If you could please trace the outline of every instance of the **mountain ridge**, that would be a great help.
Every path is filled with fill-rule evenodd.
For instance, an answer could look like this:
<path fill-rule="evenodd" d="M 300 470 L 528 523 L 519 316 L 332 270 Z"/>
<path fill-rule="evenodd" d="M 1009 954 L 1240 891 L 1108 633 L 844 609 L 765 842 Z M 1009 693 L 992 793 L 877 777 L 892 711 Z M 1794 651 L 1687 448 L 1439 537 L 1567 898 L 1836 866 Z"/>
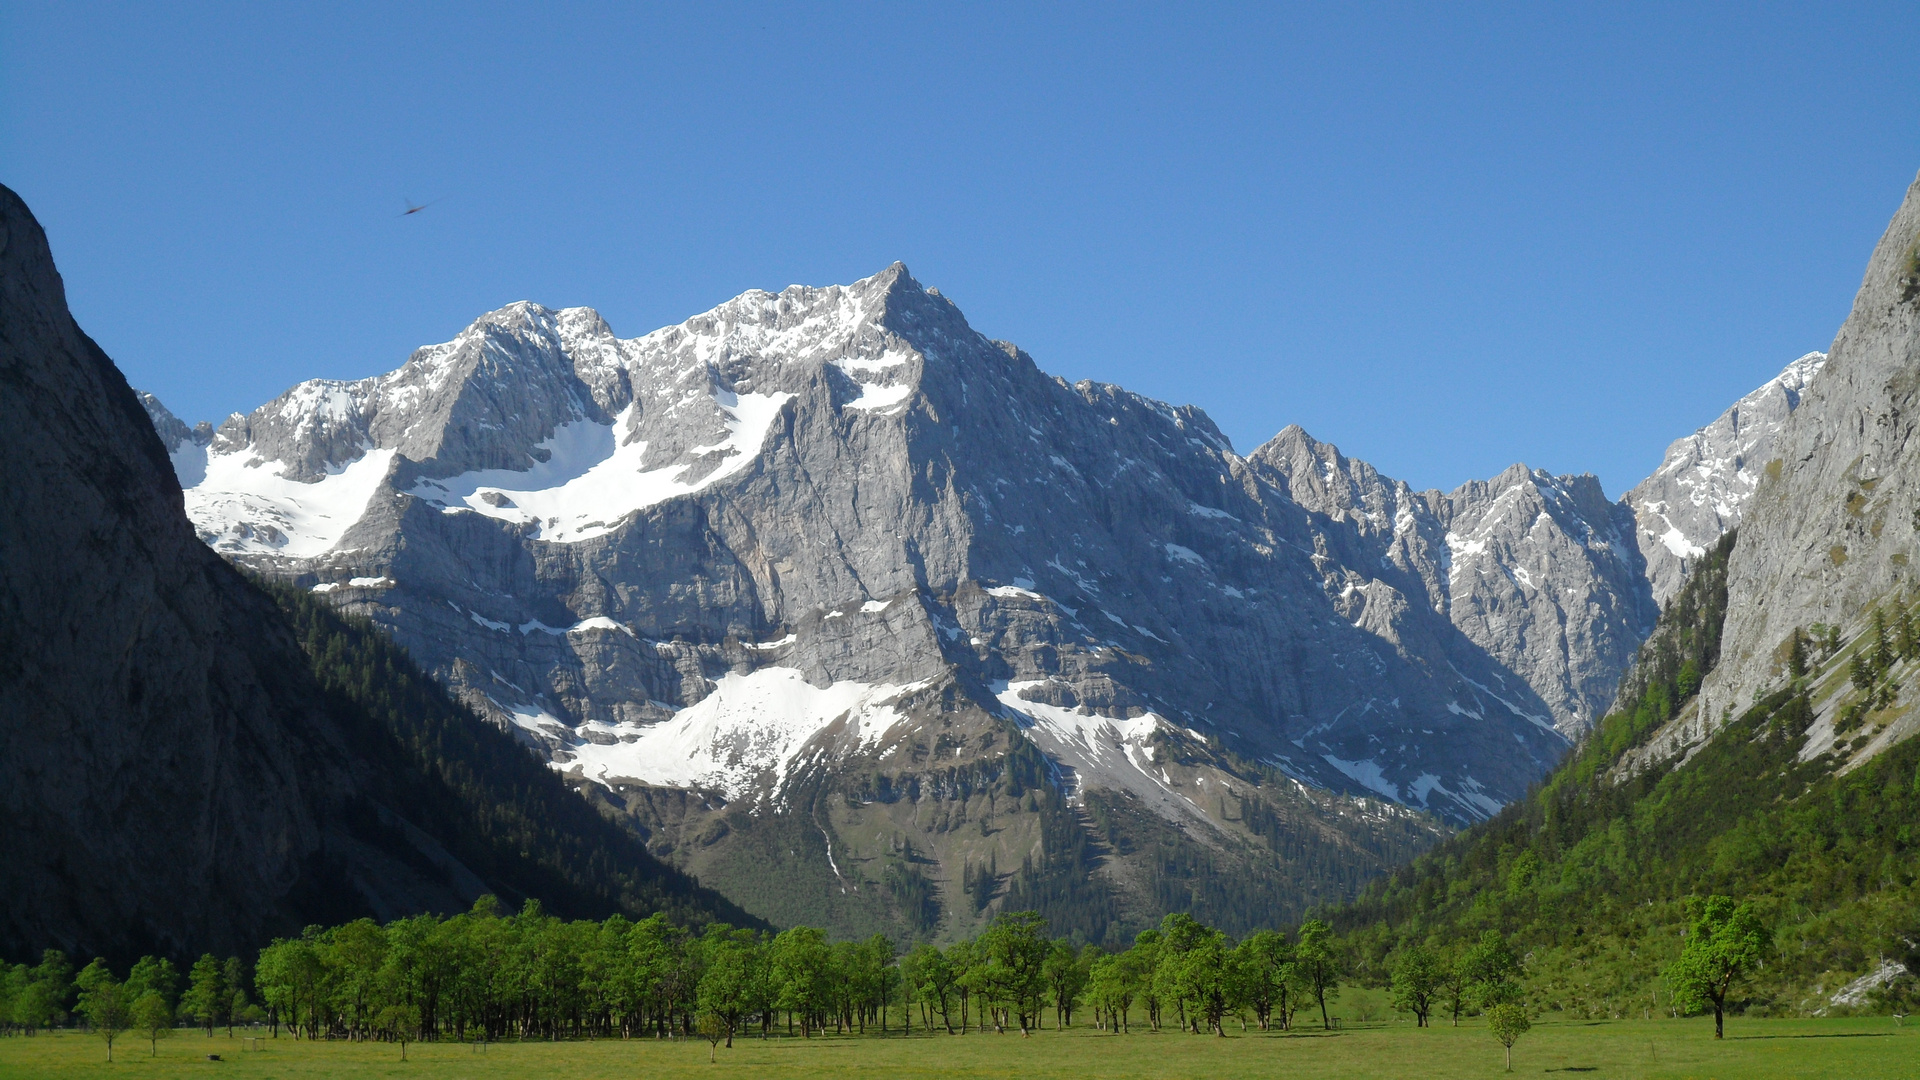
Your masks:
<path fill-rule="evenodd" d="M 1291 426 L 1242 459 L 1202 411 L 1047 375 L 1021 349 L 974 332 L 956 306 L 897 265 L 852 285 L 749 292 L 674 326 L 622 340 L 591 310 L 509 304 L 370 380 L 304 383 L 199 443 L 153 402 L 191 478 L 188 503 L 207 543 L 254 571 L 316 591 L 387 628 L 467 703 L 544 750 L 585 793 L 647 835 L 657 852 L 714 880 L 737 880 L 748 807 L 776 818 L 818 812 L 820 798 L 873 790 L 873 768 L 907 791 L 946 753 L 1000 776 L 1023 742 L 1040 748 L 1064 803 L 1013 830 L 1037 843 L 1087 833 L 1097 803 L 1116 797 L 1146 814 L 1121 816 L 1187 853 L 1262 846 L 1209 784 L 1325 819 L 1338 837 L 1369 819 L 1364 800 L 1382 796 L 1465 823 L 1491 814 L 1546 772 L 1597 715 L 1657 614 L 1629 507 L 1606 499 L 1596 480 L 1516 467 L 1448 493 L 1415 491 Z M 968 865 L 1027 859 L 1011 837 L 981 848 L 944 835 L 931 843 L 930 885 L 955 933 L 969 923 Z M 825 889 L 857 893 L 838 856 L 857 841 L 898 851 L 926 817 L 894 805 L 884 839 L 871 819 L 819 825 L 828 846 L 810 857 Z M 1140 901 L 1138 854 L 1119 838 L 1083 868 L 1125 908 Z M 1361 801 L 1321 805 L 1256 774 L 1260 768 Z M 1177 744 L 1195 771 L 1171 774 L 1155 757 Z M 791 918 L 828 922 L 809 900 Z"/>
<path fill-rule="evenodd" d="M 1597 730 L 1536 791 L 1373 885 L 1354 904 L 1329 908 L 1372 973 L 1384 974 L 1407 945 L 1498 930 L 1531 956 L 1529 997 L 1543 1006 L 1601 1018 L 1645 1007 L 1648 985 L 1679 952 L 1693 897 L 1731 894 L 1753 912 L 1778 950 L 1732 1007 L 1813 1016 L 1868 1004 L 1868 992 L 1920 967 L 1920 897 L 1913 820 L 1920 803 L 1919 586 L 1913 571 L 1920 520 L 1912 511 L 1920 465 L 1912 412 L 1920 387 L 1920 181 L 1915 179 L 1873 250 L 1850 314 L 1828 351 L 1795 362 L 1807 376 L 1790 411 L 1779 410 L 1797 372 L 1749 396 L 1772 401 L 1769 453 L 1743 465 L 1756 476 L 1720 491 L 1751 487 L 1738 528 L 1698 556 Z M 1668 460 L 1692 470 L 1689 439 Z M 1705 441 L 1737 433 L 1731 421 Z M 1703 474 L 1725 483 L 1734 468 Z"/>
<path fill-rule="evenodd" d="M 1639 527 L 1639 545 L 1647 562 L 1656 602 L 1664 604 L 1683 583 L 1691 564 L 1737 523 L 1760 482 L 1762 469 L 1785 421 L 1799 405 L 1806 387 L 1826 363 L 1827 353 L 1813 351 L 1791 362 L 1781 373 L 1737 401 L 1712 422 L 1669 445 L 1660 466 L 1620 500 L 1632 508 Z"/>

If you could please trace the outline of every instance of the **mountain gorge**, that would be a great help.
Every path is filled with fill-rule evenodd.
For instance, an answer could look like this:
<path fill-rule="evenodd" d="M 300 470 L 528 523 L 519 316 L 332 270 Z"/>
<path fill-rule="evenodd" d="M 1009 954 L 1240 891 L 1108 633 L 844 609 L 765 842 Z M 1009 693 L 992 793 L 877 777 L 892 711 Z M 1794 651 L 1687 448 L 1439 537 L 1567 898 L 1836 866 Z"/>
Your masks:
<path fill-rule="evenodd" d="M 1692 476 L 1747 478 L 1773 427 L 1735 422 L 1735 439 L 1704 429 L 1664 498 L 1609 502 L 1592 476 L 1554 476 L 1520 466 L 1449 492 L 1418 492 L 1292 427 L 1243 458 L 1200 411 L 1045 375 L 1022 350 L 976 333 L 952 303 L 896 266 L 854 285 L 748 293 L 680 325 L 622 340 L 593 311 L 510 304 L 374 379 L 304 383 L 251 413 L 191 429 L 147 397 L 202 540 L 235 563 L 373 620 L 468 705 L 539 748 L 585 797 L 760 916 L 856 933 L 960 934 L 1009 904 L 1036 908 L 1092 940 L 1121 937 L 1163 910 L 1186 909 L 1230 928 L 1272 923 L 1341 896 L 1439 837 L 1439 823 L 1479 821 L 1525 793 L 1595 721 L 1658 614 L 1654 591 L 1686 570 L 1648 571 L 1676 528 L 1698 547 L 1734 521 L 1750 487 L 1692 483 Z M 1716 515 L 1654 526 L 1705 498 Z"/>

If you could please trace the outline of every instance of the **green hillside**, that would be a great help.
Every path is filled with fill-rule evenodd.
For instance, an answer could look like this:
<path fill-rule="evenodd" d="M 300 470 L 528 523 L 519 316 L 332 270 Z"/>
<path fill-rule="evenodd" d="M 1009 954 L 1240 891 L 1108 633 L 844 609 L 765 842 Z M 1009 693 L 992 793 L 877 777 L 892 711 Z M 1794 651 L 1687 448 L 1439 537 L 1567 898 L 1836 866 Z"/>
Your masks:
<path fill-rule="evenodd" d="M 1750 902 L 1774 935 L 1775 955 L 1737 995 L 1748 1010 L 1781 1015 L 1825 1009 L 1834 990 L 1889 959 L 1907 959 L 1920 939 L 1920 740 L 1907 740 L 1871 757 L 1855 758 L 1869 738 L 1908 710 L 1899 682 L 1920 650 L 1905 604 L 1891 597 L 1850 638 L 1838 628 L 1812 627 L 1781 662 L 1780 684 L 1681 762 L 1661 756 L 1661 739 L 1673 726 L 1697 721 L 1695 693 L 1718 656 L 1732 535 L 1710 553 L 1666 611 L 1623 688 L 1616 708 L 1544 784 L 1493 819 L 1452 838 L 1327 915 L 1349 940 L 1358 974 L 1384 980 L 1400 949 L 1421 942 L 1454 949 L 1491 929 L 1508 934 L 1527 960 L 1529 998 L 1539 1007 L 1594 1017 L 1668 1014 L 1673 1004 L 1659 973 L 1679 953 L 1687 897 L 1719 893 Z M 1801 751 L 1816 715 L 1834 715 L 1838 746 L 1803 762 Z"/>

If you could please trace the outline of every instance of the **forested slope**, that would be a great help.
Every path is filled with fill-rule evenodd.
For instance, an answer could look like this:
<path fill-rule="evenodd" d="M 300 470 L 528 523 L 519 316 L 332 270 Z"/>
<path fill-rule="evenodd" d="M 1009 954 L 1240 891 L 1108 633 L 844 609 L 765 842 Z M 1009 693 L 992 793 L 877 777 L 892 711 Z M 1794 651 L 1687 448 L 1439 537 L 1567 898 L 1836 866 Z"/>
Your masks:
<path fill-rule="evenodd" d="M 1361 972 L 1381 978 L 1398 950 L 1416 942 L 1455 948 L 1490 929 L 1509 934 L 1529 959 L 1530 995 L 1538 1006 L 1605 1017 L 1671 1007 L 1658 973 L 1679 951 L 1686 897 L 1720 892 L 1752 903 L 1773 931 L 1778 951 L 1748 992 L 1750 1006 L 1779 1012 L 1825 1008 L 1832 991 L 1887 959 L 1907 956 L 1920 938 L 1920 895 L 1914 884 L 1920 837 L 1920 741 L 1906 740 L 1867 758 L 1850 752 L 1906 713 L 1897 685 L 1920 649 L 1904 597 L 1889 597 L 1857 628 L 1811 627 L 1783 659 L 1779 685 L 1705 741 L 1676 757 L 1661 755 L 1662 733 L 1693 722 L 1699 686 L 1719 660 L 1731 535 L 1701 565 L 1668 607 L 1612 711 L 1573 755 L 1527 798 L 1418 859 L 1329 916 L 1348 936 Z M 1821 753 L 1802 754 L 1815 719 L 1839 718 L 1843 741 Z"/>
<path fill-rule="evenodd" d="M 633 835 L 604 818 L 512 737 L 460 705 L 368 620 L 340 613 L 307 593 L 285 586 L 267 587 L 292 625 L 333 714 L 368 757 L 388 764 L 372 781 L 378 802 L 444 842 L 446 849 L 500 898 L 515 905 L 531 897 L 563 917 L 596 918 L 619 912 L 634 915 L 665 912 L 681 923 L 698 924 L 713 916 L 746 927 L 761 924 L 718 894 L 655 859 Z"/>

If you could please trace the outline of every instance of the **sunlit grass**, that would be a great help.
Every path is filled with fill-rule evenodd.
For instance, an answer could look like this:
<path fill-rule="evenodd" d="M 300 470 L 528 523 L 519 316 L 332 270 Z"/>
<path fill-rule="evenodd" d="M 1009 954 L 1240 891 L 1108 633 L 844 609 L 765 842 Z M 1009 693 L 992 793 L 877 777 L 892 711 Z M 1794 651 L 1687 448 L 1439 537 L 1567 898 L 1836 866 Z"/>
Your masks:
<path fill-rule="evenodd" d="M 149 1057 L 147 1042 L 126 1035 L 115 1042 L 115 1064 L 106 1064 L 103 1040 L 76 1032 L 0 1039 L 0 1077 L 130 1076 L 335 1077 L 488 1077 L 651 1078 L 696 1077 L 954 1077 L 1249 1078 L 1390 1077 L 1400 1079 L 1503 1076 L 1500 1046 L 1478 1022 L 1420 1031 L 1405 1023 L 1387 1023 L 1327 1033 L 1306 1029 L 1292 1035 L 1232 1031 L 1227 1038 L 1169 1033 L 1114 1036 L 1082 1028 L 1030 1037 L 993 1034 L 737 1039 L 734 1049 L 719 1048 L 711 1065 L 705 1040 L 495 1043 L 485 1050 L 443 1043 L 410 1044 L 404 1064 L 393 1044 L 265 1039 L 255 1052 L 242 1039 L 184 1031 L 160 1042 L 158 1057 Z M 1732 1018 L 1725 1043 L 1711 1040 L 1711 1019 L 1598 1022 L 1543 1020 L 1514 1049 L 1514 1074 L 1650 1078 L 1832 1078 L 1848 1080 L 1920 1076 L 1920 1024 L 1898 1028 L 1890 1019 L 1752 1020 Z"/>

